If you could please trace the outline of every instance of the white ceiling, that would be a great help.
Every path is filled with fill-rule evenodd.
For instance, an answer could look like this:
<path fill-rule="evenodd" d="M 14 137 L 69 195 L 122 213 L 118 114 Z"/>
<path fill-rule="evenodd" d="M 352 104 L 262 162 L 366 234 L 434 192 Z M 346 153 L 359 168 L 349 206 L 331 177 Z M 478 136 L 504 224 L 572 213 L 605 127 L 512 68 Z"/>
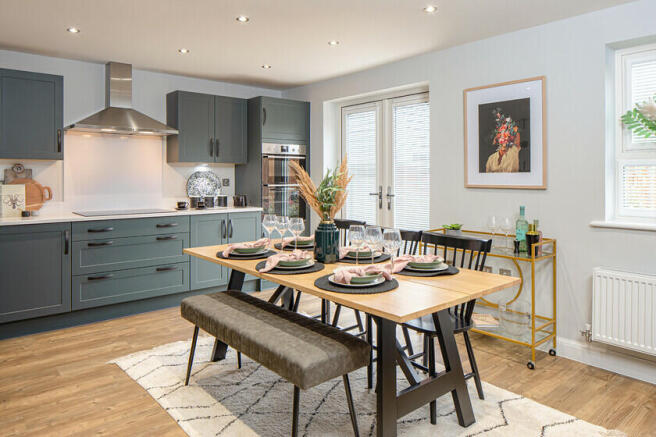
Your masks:
<path fill-rule="evenodd" d="M 136 68 L 221 80 L 283 88 L 304 84 L 364 69 L 414 55 L 504 33 L 627 2 L 632 0 L 222 0 L 0 0 L 0 47 L 68 58 L 99 62 L 114 61 L 130 63 Z M 427 4 L 435 4 L 439 11 L 430 15 L 422 11 Z M 251 21 L 242 25 L 234 19 L 241 14 L 249 16 Z M 65 29 L 72 26 L 81 28 L 80 34 L 69 34 Z M 192 50 L 188 55 L 181 55 L 176 51 L 182 47 Z M 328 40 L 340 40 L 339 46 L 329 47 Z M 264 71 L 261 64 L 270 64 L 272 68 Z"/>

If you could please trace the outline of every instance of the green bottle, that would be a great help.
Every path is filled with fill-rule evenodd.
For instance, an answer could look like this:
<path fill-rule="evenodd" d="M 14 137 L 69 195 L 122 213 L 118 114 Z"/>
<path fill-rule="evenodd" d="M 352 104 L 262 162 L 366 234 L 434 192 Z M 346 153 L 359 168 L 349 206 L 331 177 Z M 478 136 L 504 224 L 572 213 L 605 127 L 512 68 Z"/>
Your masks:
<path fill-rule="evenodd" d="M 527 252 L 526 235 L 527 230 L 528 232 L 529 225 L 525 217 L 525 207 L 520 205 L 520 215 L 516 222 L 516 240 L 520 241 L 519 246 L 520 252 Z"/>

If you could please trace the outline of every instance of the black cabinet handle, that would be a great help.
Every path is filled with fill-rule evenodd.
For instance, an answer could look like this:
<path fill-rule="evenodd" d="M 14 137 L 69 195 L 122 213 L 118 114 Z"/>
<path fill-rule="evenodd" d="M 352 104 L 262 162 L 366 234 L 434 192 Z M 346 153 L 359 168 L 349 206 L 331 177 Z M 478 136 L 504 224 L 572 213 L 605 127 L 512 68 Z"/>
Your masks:
<path fill-rule="evenodd" d="M 108 228 L 94 229 L 88 229 L 89 234 L 90 233 L 94 233 L 109 232 L 113 231 L 115 229 L 112 227 L 106 227 Z"/>
<path fill-rule="evenodd" d="M 166 228 L 177 227 L 178 225 L 178 223 L 167 223 L 165 224 L 156 224 L 156 228 Z"/>
<path fill-rule="evenodd" d="M 216 150 L 215 155 L 218 159 L 219 153 L 219 139 L 215 139 L 215 144 Z"/>
<path fill-rule="evenodd" d="M 213 156 L 214 148 L 214 140 L 212 137 L 210 140 L 210 148 L 209 155 L 212 156 Z"/>
<path fill-rule="evenodd" d="M 221 222 L 221 236 L 224 240 L 227 237 L 226 232 L 226 223 L 224 219 L 222 219 Z"/>
<path fill-rule="evenodd" d="M 65 231 L 64 234 L 64 255 L 68 255 L 69 254 L 70 242 L 70 233 L 69 231 Z"/>
<path fill-rule="evenodd" d="M 228 224 L 228 237 L 229 239 L 233 238 L 233 228 L 232 221 L 233 220 L 229 219 Z"/>
<path fill-rule="evenodd" d="M 178 269 L 177 267 L 159 267 L 155 269 L 157 272 L 174 271 Z"/>
<path fill-rule="evenodd" d="M 58 152 L 61 153 L 62 149 L 62 136 L 61 129 L 57 129 L 57 142 Z"/>
<path fill-rule="evenodd" d="M 263 112 L 263 119 L 262 126 L 264 126 L 266 124 L 267 116 L 266 108 L 264 107 L 262 108 Z"/>
<path fill-rule="evenodd" d="M 111 278 L 115 275 L 111 274 L 107 274 L 105 275 L 99 276 L 87 277 L 87 279 L 88 281 L 103 280 Z"/>
<path fill-rule="evenodd" d="M 105 246 L 109 246 L 113 244 L 113 241 L 106 241 L 104 242 L 91 242 L 87 243 L 88 247 L 96 247 Z"/>
<path fill-rule="evenodd" d="M 177 239 L 177 236 L 173 235 L 171 236 L 166 236 L 156 237 L 156 240 L 161 241 L 173 240 Z"/>

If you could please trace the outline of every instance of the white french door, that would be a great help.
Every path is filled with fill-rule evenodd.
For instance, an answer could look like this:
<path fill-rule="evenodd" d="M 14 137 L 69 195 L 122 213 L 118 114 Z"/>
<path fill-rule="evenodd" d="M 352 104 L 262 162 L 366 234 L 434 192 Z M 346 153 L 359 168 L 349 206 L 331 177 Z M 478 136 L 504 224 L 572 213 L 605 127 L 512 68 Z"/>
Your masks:
<path fill-rule="evenodd" d="M 363 104 L 343 107 L 341 127 L 341 153 L 348 156 L 349 170 L 353 178 L 349 186 L 346 205 L 342 213 L 343 218 L 363 220 L 370 224 L 415 230 L 427 229 L 429 225 L 430 176 L 429 171 L 429 108 L 428 93 L 380 100 Z"/>

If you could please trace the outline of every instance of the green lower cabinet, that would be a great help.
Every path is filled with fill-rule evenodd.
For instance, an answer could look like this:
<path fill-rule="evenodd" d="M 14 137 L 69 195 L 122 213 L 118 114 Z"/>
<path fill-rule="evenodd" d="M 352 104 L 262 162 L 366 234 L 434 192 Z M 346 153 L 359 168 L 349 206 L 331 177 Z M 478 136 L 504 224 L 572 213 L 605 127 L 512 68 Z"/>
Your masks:
<path fill-rule="evenodd" d="M 72 285 L 72 309 L 76 310 L 160 296 L 182 292 L 189 290 L 189 266 L 187 262 L 172 264 L 85 275 L 79 275 L 73 276 Z"/>
<path fill-rule="evenodd" d="M 258 240 L 261 235 L 261 225 L 262 217 L 260 212 L 246 212 L 242 213 L 237 213 L 229 214 L 228 219 L 228 243 L 237 243 Z M 258 280 L 258 278 L 250 275 L 245 275 L 245 281 Z"/>
<path fill-rule="evenodd" d="M 208 214 L 206 215 L 191 216 L 190 247 L 196 247 L 225 244 L 227 241 L 228 214 Z M 227 281 L 226 269 L 219 265 L 208 261 L 201 260 L 193 256 L 190 259 L 190 284 L 191 290 L 196 290 L 225 285 Z"/>

